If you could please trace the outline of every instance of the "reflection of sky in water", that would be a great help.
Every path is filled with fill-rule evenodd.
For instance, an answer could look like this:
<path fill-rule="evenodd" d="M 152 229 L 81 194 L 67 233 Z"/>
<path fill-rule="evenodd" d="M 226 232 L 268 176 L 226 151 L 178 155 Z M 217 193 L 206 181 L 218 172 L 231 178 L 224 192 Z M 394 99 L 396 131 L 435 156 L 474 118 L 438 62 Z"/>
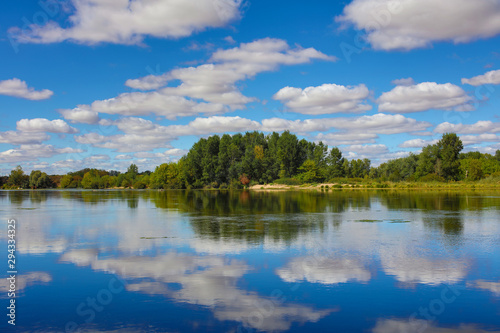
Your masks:
<path fill-rule="evenodd" d="M 26 192 L 0 192 L 0 207 L 4 216 L 17 218 L 19 304 L 20 327 L 25 330 L 64 331 L 65 323 L 74 322 L 84 331 L 198 331 L 249 332 L 253 330 L 274 331 L 471 332 L 500 329 L 500 213 L 500 196 L 472 193 L 381 192 L 287 193 L 248 193 L 218 194 L 214 192 L 180 191 Z M 88 316 L 77 312 L 78 305 L 104 290 L 114 276 L 125 284 L 125 290 L 117 294 L 87 323 Z M 419 309 L 438 304 L 450 285 L 459 288 L 459 295 L 435 316 L 420 314 Z M 0 292 L 5 294 L 8 287 L 5 278 L 0 284 Z M 2 229 L 0 246 L 5 247 L 6 231 Z"/>

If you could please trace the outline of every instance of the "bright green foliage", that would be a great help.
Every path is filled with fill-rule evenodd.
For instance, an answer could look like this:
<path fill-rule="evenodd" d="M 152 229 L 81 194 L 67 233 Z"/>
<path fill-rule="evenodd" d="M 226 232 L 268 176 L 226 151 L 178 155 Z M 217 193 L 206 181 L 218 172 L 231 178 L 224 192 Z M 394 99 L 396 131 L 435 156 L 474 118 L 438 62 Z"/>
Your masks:
<path fill-rule="evenodd" d="M 91 170 L 85 173 L 81 182 L 82 187 L 86 189 L 99 189 L 100 177 L 98 170 L 94 169 L 91 169 Z"/>
<path fill-rule="evenodd" d="M 299 169 L 298 168 L 299 173 L 296 177 L 304 182 L 310 183 L 317 182 L 322 180 L 322 178 L 320 174 L 320 170 L 318 166 L 314 160 L 306 160 Z"/>
<path fill-rule="evenodd" d="M 185 184 L 182 171 L 183 159 L 177 163 L 165 163 L 157 167 L 154 172 L 150 176 L 149 182 L 151 188 L 176 189 L 183 188 Z"/>

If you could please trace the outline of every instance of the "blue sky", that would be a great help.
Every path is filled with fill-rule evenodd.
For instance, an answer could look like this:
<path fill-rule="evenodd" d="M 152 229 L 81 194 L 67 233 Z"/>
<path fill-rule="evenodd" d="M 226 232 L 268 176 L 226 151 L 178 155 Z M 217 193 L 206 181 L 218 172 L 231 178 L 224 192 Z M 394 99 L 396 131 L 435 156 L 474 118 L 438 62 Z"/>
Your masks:
<path fill-rule="evenodd" d="M 22 0 L 1 3 L 0 48 L 3 62 L 0 74 L 0 174 L 6 174 L 19 163 L 27 171 L 38 169 L 51 173 L 63 173 L 87 167 L 122 170 L 134 162 L 142 171 L 179 158 L 202 136 L 258 130 L 268 132 L 290 130 L 301 137 L 339 147 L 348 158 L 371 158 L 374 166 L 389 159 L 405 156 L 438 139 L 445 132 L 455 132 L 463 139 L 466 149 L 492 153 L 500 148 L 500 85 L 500 0 L 442 0 L 373 0 L 292 2 L 287 1 L 195 0 L 116 0 L 43 0 L 39 2 Z"/>

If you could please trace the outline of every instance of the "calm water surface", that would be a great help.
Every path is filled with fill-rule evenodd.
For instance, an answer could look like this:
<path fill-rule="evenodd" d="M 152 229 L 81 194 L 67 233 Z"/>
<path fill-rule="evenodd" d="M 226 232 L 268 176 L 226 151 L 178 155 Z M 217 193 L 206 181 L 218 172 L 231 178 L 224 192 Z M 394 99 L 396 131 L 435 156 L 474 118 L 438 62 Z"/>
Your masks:
<path fill-rule="evenodd" d="M 2 304 L 7 305 L 7 220 L 14 217 L 17 222 L 17 308 L 15 329 L 7 324 L 6 309 L 2 305 L 0 330 L 26 332 L 255 332 L 419 332 L 500 332 L 500 192 L 452 192 L 340 191 L 323 193 L 299 192 L 129 191 L 0 191 L 0 211 L 4 222 L 0 232 L 0 245 L 4 258 L 0 288 Z"/>

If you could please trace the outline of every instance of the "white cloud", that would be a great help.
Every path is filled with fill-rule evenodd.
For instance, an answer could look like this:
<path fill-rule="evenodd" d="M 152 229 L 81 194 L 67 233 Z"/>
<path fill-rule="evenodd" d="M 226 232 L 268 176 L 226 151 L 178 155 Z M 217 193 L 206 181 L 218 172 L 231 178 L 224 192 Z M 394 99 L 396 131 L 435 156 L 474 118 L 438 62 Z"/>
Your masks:
<path fill-rule="evenodd" d="M 464 78 L 461 79 L 462 84 L 468 84 L 474 86 L 479 86 L 487 84 L 496 84 L 494 85 L 500 84 L 500 70 L 494 70 L 488 72 L 483 75 L 476 76 L 470 79 Z"/>
<path fill-rule="evenodd" d="M 21 80 L 17 78 L 13 78 L 8 80 L 0 81 L 0 95 L 4 95 L 22 98 L 32 100 L 41 100 L 50 98 L 53 94 L 53 92 L 47 89 L 37 91 L 33 88 L 28 86 L 26 82 Z"/>
<path fill-rule="evenodd" d="M 462 88 L 449 83 L 443 84 L 438 84 L 434 82 L 424 82 L 410 86 L 398 86 L 388 92 L 383 93 L 376 102 L 379 104 L 379 111 L 383 112 L 406 113 L 424 111 L 431 109 L 465 111 L 472 111 L 472 106 L 470 105 L 471 99 Z"/>
<path fill-rule="evenodd" d="M 71 110 L 67 109 L 58 111 L 66 119 L 73 123 L 77 123 L 96 124 L 98 123 L 100 119 L 98 113 L 99 112 L 94 111 L 77 108 Z"/>
<path fill-rule="evenodd" d="M 260 129 L 261 125 L 257 122 L 249 119 L 238 117 L 224 117 L 215 116 L 206 118 L 197 118 L 186 125 L 179 125 L 161 126 L 143 118 L 129 117 L 114 121 L 108 122 L 126 134 L 106 136 L 98 133 L 87 133 L 83 135 L 74 137 L 76 142 L 83 144 L 90 144 L 96 147 L 112 149 L 122 152 L 144 152 L 158 148 L 166 148 L 170 147 L 170 142 L 176 139 L 180 136 L 195 135 L 202 135 L 231 132 L 241 132 Z M 179 152 L 178 150 L 172 150 L 171 156 Z"/>
<path fill-rule="evenodd" d="M 161 75 L 149 75 L 143 78 L 127 80 L 125 84 L 133 89 L 149 90 L 160 89 L 155 92 L 123 94 L 114 99 L 106 100 L 107 107 L 99 109 L 102 103 L 93 104 L 92 109 L 99 112 L 116 113 L 127 115 L 142 115 L 151 112 L 173 118 L 177 115 L 182 116 L 188 116 L 196 113 L 215 114 L 243 108 L 247 104 L 257 99 L 244 96 L 236 85 L 238 81 L 249 79 L 262 72 L 275 70 L 281 65 L 292 65 L 308 63 L 315 59 L 335 61 L 336 57 L 328 56 L 312 48 L 304 49 L 299 47 L 291 48 L 285 40 L 265 38 L 249 43 L 243 43 L 238 47 L 214 52 L 209 63 L 194 67 L 176 69 Z M 169 111 L 164 111 L 166 105 L 179 103 L 183 102 L 179 110 L 174 108 Z M 182 83 L 175 87 L 160 88 L 173 80 L 178 80 Z M 205 101 L 210 104 L 200 106 L 187 98 Z M 185 112 L 187 102 L 195 103 L 190 106 L 191 112 Z M 158 102 L 145 102 L 156 98 Z M 122 108 L 116 108 L 117 104 Z"/>
<path fill-rule="evenodd" d="M 414 82 L 413 78 L 409 77 L 410 78 L 405 78 L 393 80 L 391 83 L 394 85 L 401 86 L 410 86 L 415 85 L 415 80 Z"/>
<path fill-rule="evenodd" d="M 434 130 L 435 133 L 446 133 L 451 132 L 459 134 L 472 134 L 495 133 L 500 132 L 500 123 L 496 122 L 488 121 L 479 121 L 474 124 L 453 124 L 446 122 L 439 124 Z"/>
<path fill-rule="evenodd" d="M 134 154 L 134 157 L 139 158 L 145 158 L 150 159 L 154 158 L 156 159 L 160 159 L 160 161 L 165 161 L 165 159 L 168 159 L 175 156 L 178 157 L 185 155 L 188 151 L 187 150 L 172 148 L 174 149 L 169 149 L 161 153 L 143 152 L 139 152 Z"/>
<path fill-rule="evenodd" d="M 49 140 L 50 136 L 48 134 L 39 132 L 31 132 L 9 131 L 4 132 L 0 132 L 0 143 L 6 143 L 14 145 L 27 144 L 40 144 L 41 142 Z"/>
<path fill-rule="evenodd" d="M 131 155 L 121 154 L 116 156 L 115 155 L 115 159 L 120 160 L 129 160 L 133 158 Z"/>
<path fill-rule="evenodd" d="M 354 132 L 350 133 L 320 133 L 314 137 L 314 141 L 322 141 L 330 146 L 349 145 L 371 143 L 375 143 L 375 141 L 378 137 L 378 135 L 374 133 L 359 133 Z"/>
<path fill-rule="evenodd" d="M 279 100 L 294 112 L 313 115 L 339 113 L 359 113 L 371 110 L 372 107 L 365 102 L 370 93 L 367 87 L 363 84 L 356 86 L 345 86 L 333 84 L 324 84 L 317 87 L 308 87 L 304 89 L 289 87 L 282 88 L 272 97 L 276 100 Z"/>
<path fill-rule="evenodd" d="M 382 144 L 374 144 L 370 145 L 352 145 L 344 147 L 342 150 L 349 152 L 353 152 L 359 155 L 366 156 L 379 156 L 377 155 L 388 153 L 389 151 L 386 145 Z"/>
<path fill-rule="evenodd" d="M 22 144 L 19 148 L 7 150 L 7 151 L 0 152 L 0 163 L 14 163 L 26 161 L 32 161 L 41 158 L 51 157 L 56 155 L 65 154 L 80 153 L 84 151 L 82 150 L 69 147 L 65 148 L 56 148 L 52 145 L 34 144 Z"/>
<path fill-rule="evenodd" d="M 95 112 L 128 116 L 146 116 L 152 114 L 163 116 L 173 121 L 177 117 L 194 116 L 199 114 L 210 115 L 222 114 L 233 110 L 245 108 L 247 104 L 257 99 L 244 96 L 236 85 L 236 82 L 252 78 L 259 73 L 276 69 L 281 65 L 291 65 L 307 63 L 315 59 L 334 61 L 335 57 L 328 56 L 314 49 L 292 48 L 285 41 L 278 39 L 265 38 L 249 43 L 243 43 L 238 47 L 214 52 L 209 63 L 195 67 L 181 68 L 159 75 L 149 75 L 142 78 L 126 80 L 125 85 L 134 89 L 151 90 L 146 92 L 127 92 L 110 99 L 94 101 L 91 105 L 81 105 L 72 110 L 65 110 L 63 115 L 71 120 L 90 117 L 92 122 L 97 120 Z M 180 85 L 163 87 L 168 83 L 180 81 Z"/>
<path fill-rule="evenodd" d="M 419 139 L 414 139 L 408 140 L 399 145 L 397 145 L 401 148 L 420 148 L 424 147 L 428 145 L 432 145 L 438 142 L 438 140 L 425 140 L 418 138 Z"/>
<path fill-rule="evenodd" d="M 358 260 L 352 259 L 336 259 L 324 257 L 316 257 L 312 256 L 308 257 L 294 258 L 284 267 L 276 270 L 276 274 L 282 279 L 287 282 L 294 282 L 307 281 L 312 283 L 333 284 L 345 283 L 351 281 L 366 282 L 371 279 L 371 274 Z"/>
<path fill-rule="evenodd" d="M 477 0 L 472 2 L 468 0 L 405 0 L 401 1 L 381 0 L 354 0 L 344 8 L 343 14 L 335 19 L 346 25 L 351 25 L 360 30 L 365 30 L 367 40 L 375 49 L 390 50 L 408 50 L 416 48 L 429 47 L 433 42 L 450 41 L 457 43 L 466 43 L 477 39 L 492 37 L 500 33 L 500 5 L 499 1 L 483 0 Z"/>
<path fill-rule="evenodd" d="M 319 131 L 325 132 L 332 129 L 342 130 L 347 133 L 362 133 L 367 134 L 371 133 L 380 134 L 393 134 L 404 133 L 410 131 L 416 131 L 425 130 L 432 125 L 424 121 L 420 121 L 400 115 L 391 115 L 380 113 L 370 116 L 352 117 L 325 118 L 317 119 L 295 120 L 294 121 L 280 118 L 272 118 L 262 120 L 262 131 L 280 131 L 289 130 L 295 133 L 305 133 Z"/>
<path fill-rule="evenodd" d="M 461 142 L 462 140 L 464 146 L 475 144 L 480 144 L 486 142 L 500 142 L 500 137 L 499 135 L 484 133 L 486 134 L 481 134 L 476 136 L 472 135 L 470 135 L 460 136 Z"/>
<path fill-rule="evenodd" d="M 240 17 L 240 0 L 185 0 L 181 1 L 171 0 L 138 0 L 134 1 L 122 0 L 111 1 L 107 0 L 73 0 L 74 11 L 68 19 L 69 26 L 64 28 L 55 22 L 50 20 L 45 26 L 30 25 L 27 29 L 22 30 L 16 27 L 10 28 L 9 33 L 18 43 L 55 43 L 67 40 L 85 44 L 94 44 L 105 42 L 120 44 L 139 44 L 147 36 L 162 38 L 177 38 L 189 36 L 195 32 L 204 30 L 210 27 L 222 27 Z"/>
<path fill-rule="evenodd" d="M 79 108 L 89 108 L 91 111 L 110 114 L 116 114 L 126 116 L 147 116 L 153 113 L 162 116 L 173 121 L 177 117 L 193 116 L 201 113 L 206 114 L 220 114 L 228 111 L 222 104 L 204 103 L 200 103 L 181 96 L 175 96 L 170 94 L 163 89 L 162 91 L 124 93 L 114 98 L 103 100 L 93 102 L 90 107 L 84 106 L 79 106 Z"/>
<path fill-rule="evenodd" d="M 62 133 L 72 134 L 78 132 L 78 130 L 68 125 L 64 120 L 58 119 L 52 121 L 44 118 L 35 118 L 33 119 L 22 119 L 16 122 L 17 130 L 25 132 L 39 132 Z"/>

